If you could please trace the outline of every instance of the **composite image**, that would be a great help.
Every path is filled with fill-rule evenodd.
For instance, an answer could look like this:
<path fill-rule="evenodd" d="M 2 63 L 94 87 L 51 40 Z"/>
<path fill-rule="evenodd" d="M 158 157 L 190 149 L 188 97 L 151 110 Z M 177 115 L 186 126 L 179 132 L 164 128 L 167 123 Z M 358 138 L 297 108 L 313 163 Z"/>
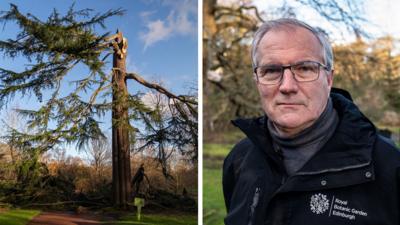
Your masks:
<path fill-rule="evenodd" d="M 7 0 L 0 3 L 0 225 L 77 225 L 100 224 L 203 225 L 345 225 L 400 225 L 400 24 L 400 2 L 393 0 L 137 0 L 94 1 L 75 0 Z"/>

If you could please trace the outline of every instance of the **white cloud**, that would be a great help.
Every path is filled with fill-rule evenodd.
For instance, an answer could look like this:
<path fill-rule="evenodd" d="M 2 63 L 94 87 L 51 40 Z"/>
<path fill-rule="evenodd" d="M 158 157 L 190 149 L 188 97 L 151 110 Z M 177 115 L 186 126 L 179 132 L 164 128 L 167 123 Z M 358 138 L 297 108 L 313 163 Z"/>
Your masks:
<path fill-rule="evenodd" d="M 140 13 L 140 17 L 142 17 L 142 19 L 147 20 L 149 17 L 155 13 L 157 12 L 153 10 L 154 11 L 144 11 Z"/>
<path fill-rule="evenodd" d="M 144 49 L 160 41 L 169 39 L 174 36 L 180 36 L 195 35 L 197 30 L 196 22 L 195 20 L 197 17 L 197 2 L 193 0 L 184 0 L 183 2 L 169 1 L 165 1 L 164 5 L 171 8 L 171 10 L 167 17 L 163 19 L 159 19 L 151 20 L 150 17 L 156 14 L 154 11 L 148 12 L 143 12 L 141 15 L 145 23 L 146 28 L 145 32 L 140 33 L 140 37 L 144 42 Z"/>
<path fill-rule="evenodd" d="M 140 37 L 145 43 L 144 49 L 145 47 L 145 49 L 149 46 L 159 41 L 169 38 L 170 35 L 171 37 L 172 31 L 171 27 L 167 27 L 163 21 L 159 20 L 154 20 L 156 21 L 152 21 L 147 24 L 148 32 L 146 33 L 142 33 L 141 32 Z"/>

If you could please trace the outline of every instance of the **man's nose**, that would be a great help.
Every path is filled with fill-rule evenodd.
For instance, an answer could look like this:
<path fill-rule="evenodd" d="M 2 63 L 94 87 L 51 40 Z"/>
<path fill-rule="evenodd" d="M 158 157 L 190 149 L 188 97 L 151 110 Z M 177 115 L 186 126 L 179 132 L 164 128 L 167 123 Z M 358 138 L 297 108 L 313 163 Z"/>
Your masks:
<path fill-rule="evenodd" d="M 294 75 L 290 69 L 288 68 L 287 68 L 283 71 L 283 75 L 282 80 L 279 87 L 279 91 L 283 93 L 294 93 L 298 91 L 298 82 L 295 80 Z"/>

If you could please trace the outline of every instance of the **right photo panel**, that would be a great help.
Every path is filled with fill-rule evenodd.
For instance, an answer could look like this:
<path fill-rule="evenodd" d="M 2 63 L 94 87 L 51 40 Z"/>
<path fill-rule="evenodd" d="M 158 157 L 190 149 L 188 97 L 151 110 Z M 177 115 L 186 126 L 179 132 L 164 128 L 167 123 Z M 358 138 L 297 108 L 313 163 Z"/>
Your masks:
<path fill-rule="evenodd" d="M 322 224 L 400 224 L 400 218 L 400 49 L 399 2 L 387 0 L 348 1 L 344 0 L 327 1 L 319 0 L 259 1 L 203 0 L 203 156 L 203 224 L 209 225 Z"/>

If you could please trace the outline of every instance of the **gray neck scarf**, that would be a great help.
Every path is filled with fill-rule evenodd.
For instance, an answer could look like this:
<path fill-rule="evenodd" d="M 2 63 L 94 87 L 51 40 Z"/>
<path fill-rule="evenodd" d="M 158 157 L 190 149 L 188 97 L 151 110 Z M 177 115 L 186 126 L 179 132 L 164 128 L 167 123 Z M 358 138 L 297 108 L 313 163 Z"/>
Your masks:
<path fill-rule="evenodd" d="M 302 168 L 307 161 L 326 143 L 333 134 L 339 121 L 337 113 L 332 104 L 332 100 L 329 98 L 325 109 L 317 120 L 312 125 L 293 137 L 287 138 L 280 136 L 272 122 L 273 121 L 268 120 L 268 129 L 272 137 L 274 147 L 283 157 L 283 161 L 288 175 L 292 175 Z"/>

